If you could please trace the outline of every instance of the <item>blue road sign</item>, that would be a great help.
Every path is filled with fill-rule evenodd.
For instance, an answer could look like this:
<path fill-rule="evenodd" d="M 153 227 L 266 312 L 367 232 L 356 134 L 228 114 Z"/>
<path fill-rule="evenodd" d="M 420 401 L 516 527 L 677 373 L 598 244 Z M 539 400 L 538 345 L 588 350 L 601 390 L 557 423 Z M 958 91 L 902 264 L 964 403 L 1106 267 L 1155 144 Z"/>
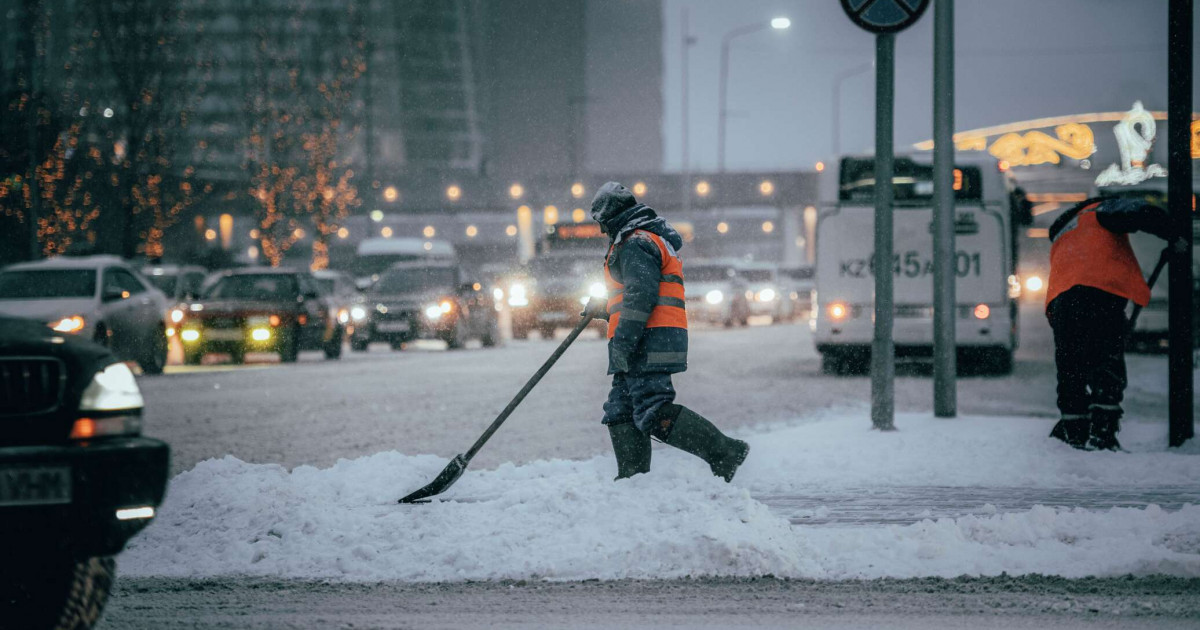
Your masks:
<path fill-rule="evenodd" d="M 842 7 L 850 19 L 861 28 L 876 34 L 900 32 L 917 21 L 929 5 L 930 0 L 840 0 Z"/>

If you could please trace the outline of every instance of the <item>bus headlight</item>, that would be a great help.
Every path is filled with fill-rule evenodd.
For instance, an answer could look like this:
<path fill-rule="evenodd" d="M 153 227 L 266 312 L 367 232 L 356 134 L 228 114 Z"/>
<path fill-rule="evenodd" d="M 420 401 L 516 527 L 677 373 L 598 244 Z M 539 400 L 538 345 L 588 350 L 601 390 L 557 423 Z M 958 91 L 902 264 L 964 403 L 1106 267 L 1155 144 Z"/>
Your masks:
<path fill-rule="evenodd" d="M 715 305 L 721 303 L 724 299 L 723 293 L 719 290 L 714 289 L 709 291 L 705 296 L 705 300 L 708 304 Z"/>
<path fill-rule="evenodd" d="M 82 330 L 86 324 L 83 316 L 75 315 L 76 316 L 64 317 L 59 320 L 53 321 L 48 324 L 52 329 L 58 332 L 69 333 L 76 333 Z"/>
<path fill-rule="evenodd" d="M 973 311 L 974 317 L 978 319 L 983 320 L 988 318 L 990 314 L 990 308 L 985 304 L 978 304 Z"/>
<path fill-rule="evenodd" d="M 840 321 L 846 318 L 848 314 L 848 309 L 846 305 L 842 303 L 836 302 L 828 305 L 826 310 L 830 319 L 834 321 Z"/>
<path fill-rule="evenodd" d="M 776 293 L 773 289 L 769 288 L 765 288 L 758 292 L 755 297 L 756 301 L 761 302 L 768 302 L 773 301 L 776 297 Z"/>
<path fill-rule="evenodd" d="M 1043 288 L 1044 284 L 1043 280 L 1038 275 L 1032 275 L 1025 280 L 1025 287 L 1028 291 L 1033 292 L 1039 291 Z"/>
<path fill-rule="evenodd" d="M 517 307 L 527 306 L 529 304 L 526 287 L 520 283 L 513 283 L 509 289 L 509 294 L 508 303 L 510 306 Z"/>

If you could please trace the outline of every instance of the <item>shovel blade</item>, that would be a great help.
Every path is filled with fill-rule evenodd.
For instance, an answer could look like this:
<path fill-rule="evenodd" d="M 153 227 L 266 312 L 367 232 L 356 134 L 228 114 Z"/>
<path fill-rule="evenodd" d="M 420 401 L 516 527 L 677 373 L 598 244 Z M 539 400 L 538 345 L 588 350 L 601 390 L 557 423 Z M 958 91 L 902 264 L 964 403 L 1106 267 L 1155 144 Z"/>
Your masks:
<path fill-rule="evenodd" d="M 437 495 L 445 491 L 459 479 L 467 467 L 467 459 L 461 454 L 454 457 L 438 476 L 430 483 L 418 490 L 400 499 L 397 503 L 414 503 L 426 498 Z"/>

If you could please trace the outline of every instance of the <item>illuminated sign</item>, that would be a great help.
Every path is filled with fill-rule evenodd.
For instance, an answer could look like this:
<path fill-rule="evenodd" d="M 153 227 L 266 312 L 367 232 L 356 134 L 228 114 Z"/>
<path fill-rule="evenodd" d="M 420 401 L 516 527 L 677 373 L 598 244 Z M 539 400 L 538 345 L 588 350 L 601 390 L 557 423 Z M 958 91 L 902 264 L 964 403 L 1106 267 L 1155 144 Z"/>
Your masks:
<path fill-rule="evenodd" d="M 1118 128 L 1133 112 L 1102 112 L 1037 119 L 955 133 L 953 137 L 957 152 L 985 151 L 1007 166 L 1026 166 L 1060 163 L 1063 157 L 1078 160 L 1090 158 L 1096 152 L 1095 139 L 1090 124 L 1108 122 L 1118 123 Z M 1191 128 L 1191 154 L 1194 159 L 1200 159 L 1200 121 L 1194 113 Z M 1166 121 L 1167 112 L 1142 110 L 1143 114 L 1139 114 L 1139 124 L 1146 128 L 1142 121 Z M 934 144 L 931 139 L 913 145 L 916 150 L 932 151 Z M 1041 130 L 1052 130 L 1052 134 Z M 1141 105 L 1134 105 L 1136 111 Z"/>
<path fill-rule="evenodd" d="M 1137 101 L 1129 112 L 1114 128 L 1114 134 L 1117 138 L 1121 159 L 1121 165 L 1112 164 L 1095 179 L 1096 186 L 1123 185 L 1136 185 L 1150 178 L 1167 176 L 1166 170 L 1161 165 L 1145 163 L 1153 146 L 1156 135 L 1156 126 L 1153 116 L 1144 109 L 1141 102 Z"/>
<path fill-rule="evenodd" d="M 561 225 L 557 227 L 556 234 L 559 239 L 579 239 L 602 238 L 607 238 L 601 231 L 599 224 L 591 223 L 571 225 Z"/>

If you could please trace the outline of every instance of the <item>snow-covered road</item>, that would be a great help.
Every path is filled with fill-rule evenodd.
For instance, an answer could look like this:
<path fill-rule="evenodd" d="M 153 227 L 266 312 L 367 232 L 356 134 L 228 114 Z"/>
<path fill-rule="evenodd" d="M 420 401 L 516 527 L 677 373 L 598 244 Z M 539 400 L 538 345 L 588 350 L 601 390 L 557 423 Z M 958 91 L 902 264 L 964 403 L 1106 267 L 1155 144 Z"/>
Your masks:
<path fill-rule="evenodd" d="M 115 600 L 113 627 L 136 627 L 138 606 L 197 605 L 189 589 L 229 590 L 248 627 L 299 627 L 258 618 L 268 598 L 317 589 L 311 579 L 358 585 L 338 595 L 368 606 L 402 581 L 652 579 L 706 576 L 841 580 L 938 577 L 1052 574 L 1066 577 L 1173 574 L 1194 587 L 1200 574 L 1200 452 L 1192 445 L 1178 453 L 1165 448 L 1165 361 L 1160 357 L 1130 356 L 1129 420 L 1121 437 L 1130 453 L 1080 453 L 1044 438 L 1053 422 L 1053 371 L 1048 332 L 1035 311 L 1024 319 L 1024 345 L 1013 377 L 961 379 L 959 385 L 961 419 L 949 421 L 929 417 L 930 380 L 913 369 L 897 382 L 899 433 L 869 431 L 867 378 L 822 377 L 806 328 L 797 325 L 697 331 L 693 336 L 692 370 L 677 379 L 681 400 L 752 442 L 753 456 L 731 486 L 707 476 L 699 462 L 668 448 L 656 448 L 653 473 L 616 484 L 606 434 L 596 421 L 605 390 L 603 346 L 597 339 L 580 341 L 497 434 L 442 503 L 419 507 L 394 505 L 395 498 L 425 483 L 452 455 L 465 449 L 554 346 L 549 341 L 520 342 L 497 350 L 374 352 L 329 364 L 314 357 L 297 365 L 208 370 L 144 380 L 148 433 L 168 439 L 174 447 L 176 476 L 158 518 L 121 558 L 121 573 L 138 581 Z M 296 599 L 298 609 L 378 627 L 434 626 L 455 620 L 454 614 L 404 626 L 335 610 L 330 598 Z M 847 599 L 858 616 L 828 618 L 830 628 L 849 619 L 870 625 L 873 603 L 861 592 Z M 1176 609 L 1162 622 L 1199 614 L 1195 600 L 1167 598 Z M 1086 608 L 1060 609 L 1041 625 L 1070 626 Z M 918 613 L 915 626 L 936 627 L 958 611 Z M 1042 605 L 1015 593 L 998 605 L 1028 612 Z M 440 586 L 443 605 L 474 587 Z M 679 625 L 690 625 L 688 611 L 673 607 Z M 555 607 L 568 599 L 563 591 L 544 603 Z M 638 614 L 632 603 L 611 613 Z M 1122 614 L 1142 605 L 1132 596 Z M 603 613 L 589 627 L 604 627 Z"/>

